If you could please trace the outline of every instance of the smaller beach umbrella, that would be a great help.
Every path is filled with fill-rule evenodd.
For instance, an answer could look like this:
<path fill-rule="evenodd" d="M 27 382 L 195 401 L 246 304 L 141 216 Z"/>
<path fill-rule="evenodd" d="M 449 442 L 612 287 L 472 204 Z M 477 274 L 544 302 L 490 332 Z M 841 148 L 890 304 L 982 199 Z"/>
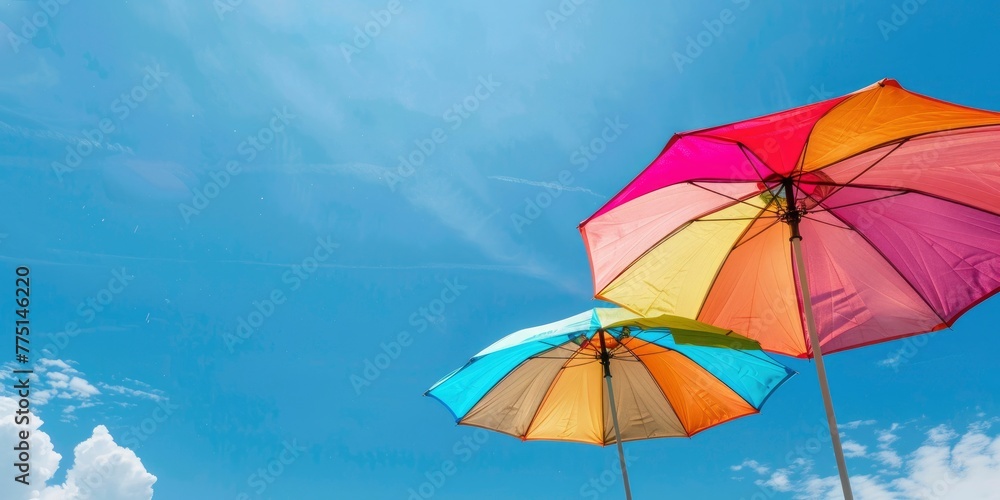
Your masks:
<path fill-rule="evenodd" d="M 770 394 L 794 373 L 762 352 L 757 341 L 693 320 L 672 316 L 644 318 L 621 308 L 596 308 L 558 322 L 518 331 L 494 343 L 429 389 L 426 394 L 440 401 L 451 411 L 458 424 L 481 427 L 528 440 L 572 441 L 600 445 L 617 444 L 627 498 L 632 499 L 621 442 L 664 437 L 688 437 L 729 420 L 757 413 Z"/>
<path fill-rule="evenodd" d="M 592 266 L 596 297 L 646 315 L 674 314 L 733 329 L 759 341 L 768 352 L 814 359 L 845 500 L 853 497 L 825 368 L 824 355 L 951 327 L 966 312 L 1000 290 L 1000 112 L 973 109 L 911 92 L 892 79 L 885 79 L 851 94 L 749 120 L 675 135 L 649 166 L 580 227 Z"/>

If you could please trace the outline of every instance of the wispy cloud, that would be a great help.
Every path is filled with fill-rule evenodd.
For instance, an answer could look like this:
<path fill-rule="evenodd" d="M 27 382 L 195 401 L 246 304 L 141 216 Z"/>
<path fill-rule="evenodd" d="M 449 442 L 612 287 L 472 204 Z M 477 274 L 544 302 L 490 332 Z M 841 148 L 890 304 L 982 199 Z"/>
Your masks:
<path fill-rule="evenodd" d="M 490 176 L 487 178 L 501 181 L 540 187 L 554 190 L 572 192 L 582 192 L 603 199 L 607 198 L 606 197 L 589 189 L 577 186 L 569 186 L 557 183 L 549 182 L 535 181 L 513 177 L 503 176 Z"/>
<path fill-rule="evenodd" d="M 869 446 L 852 440 L 844 443 L 845 455 L 856 459 L 867 459 L 876 472 L 862 474 L 857 460 L 853 463 L 852 486 L 857 498 L 899 499 L 912 498 L 933 498 L 941 500 L 954 500 L 974 498 L 997 498 L 997 478 L 1000 474 L 1000 434 L 988 432 L 996 418 L 970 424 L 965 433 L 960 435 L 947 425 L 940 425 L 925 431 L 923 444 L 902 456 L 891 447 L 899 441 L 898 431 L 903 427 L 898 424 L 875 431 L 875 453 L 866 452 Z M 837 476 L 821 476 L 813 472 L 813 460 L 799 460 L 787 467 L 773 470 L 765 464 L 749 459 L 738 465 L 733 470 L 749 469 L 758 476 L 754 483 L 770 497 L 776 492 L 791 494 L 795 499 L 840 498 L 840 484 Z"/>
<path fill-rule="evenodd" d="M 26 487 L 11 479 L 0 483 L 0 498 L 9 499 L 35 498 L 45 500 L 84 499 L 129 500 L 149 500 L 153 494 L 152 487 L 157 478 L 148 472 L 139 458 L 133 451 L 116 443 L 105 425 L 94 426 L 92 435 L 74 448 L 71 464 L 66 470 L 63 484 L 50 484 L 63 457 L 56 449 L 43 419 L 37 415 L 33 415 L 26 425 L 30 429 L 31 465 L 30 485 Z M 25 427 L 16 423 L 13 417 L 18 407 L 18 399 L 0 394 L 0 444 L 5 449 L 12 449 L 17 443 L 18 433 L 24 432 Z M 93 404 L 84 402 L 77 406 L 67 406 L 63 411 L 63 420 L 75 420 L 74 411 Z"/>
<path fill-rule="evenodd" d="M 858 428 L 862 426 L 867 426 L 876 424 L 876 420 L 857 420 L 849 422 L 842 424 L 838 424 L 838 429 L 842 429 L 853 430 Z"/>
<path fill-rule="evenodd" d="M 531 271 L 527 266 L 494 264 L 435 262 L 387 265 L 374 263 L 368 264 L 357 264 L 324 262 L 316 264 L 318 268 L 385 271 L 430 269 L 463 270 L 473 270 L 497 272 L 524 273 Z M 54 254 L 71 256 L 75 258 L 84 258 L 133 261 L 165 262 L 189 264 L 236 265 L 283 268 L 291 268 L 301 263 L 269 262 L 245 259 L 225 259 L 203 260 L 166 257 L 151 257 L 145 256 L 51 249 Z M 52 260 L 35 259 L 34 261 L 53 264 L 74 265 L 91 265 L 63 262 Z M 25 260 L 17 257 L 11 257 L 11 260 Z"/>
<path fill-rule="evenodd" d="M 890 354 L 885 358 L 877 362 L 877 365 L 880 366 L 892 368 L 898 367 L 901 363 L 903 356 L 902 351 L 897 351 L 897 352 Z"/>
<path fill-rule="evenodd" d="M 92 383 L 87 379 L 85 373 L 75 367 L 79 364 L 71 360 L 39 358 L 34 366 L 34 372 L 30 375 L 33 386 L 32 395 L 32 404 L 40 408 L 53 404 L 60 407 L 61 420 L 66 422 L 77 420 L 75 414 L 78 410 L 100 406 L 109 398 L 146 399 L 157 401 L 165 399 L 164 393 L 141 382 L 126 378 L 127 383 L 136 387 L 132 388 L 122 385 L 113 385 L 102 382 Z M 4 382 L 0 390 L 0 396 L 9 397 L 17 395 L 7 388 L 13 385 L 9 381 L 15 379 L 12 370 L 19 366 L 9 362 L 0 367 L 0 382 Z"/>
<path fill-rule="evenodd" d="M 844 442 L 842 446 L 845 456 L 849 458 L 860 457 L 864 457 L 867 452 L 867 447 L 857 442 L 848 440 Z"/>
<path fill-rule="evenodd" d="M 111 385 L 104 383 L 99 383 L 100 388 L 110 392 L 141 398 L 148 399 L 155 401 L 160 401 L 165 399 L 161 391 L 156 391 L 150 392 L 142 390 L 129 388 L 121 385 Z"/>

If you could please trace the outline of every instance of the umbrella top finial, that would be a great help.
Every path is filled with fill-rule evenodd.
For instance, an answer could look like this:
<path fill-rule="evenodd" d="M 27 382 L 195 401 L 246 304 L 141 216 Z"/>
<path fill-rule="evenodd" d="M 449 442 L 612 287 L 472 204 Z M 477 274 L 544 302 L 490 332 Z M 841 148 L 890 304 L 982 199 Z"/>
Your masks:
<path fill-rule="evenodd" d="M 881 87 L 885 87 L 886 85 L 899 88 L 903 88 L 898 81 L 892 78 L 887 77 L 882 79 L 877 83 Z"/>

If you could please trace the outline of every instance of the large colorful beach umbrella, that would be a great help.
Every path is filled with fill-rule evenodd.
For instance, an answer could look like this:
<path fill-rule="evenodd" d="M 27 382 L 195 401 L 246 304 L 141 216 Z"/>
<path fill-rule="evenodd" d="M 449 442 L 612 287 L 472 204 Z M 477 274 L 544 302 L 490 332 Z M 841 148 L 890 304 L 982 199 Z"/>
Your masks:
<path fill-rule="evenodd" d="M 664 437 L 689 437 L 711 427 L 742 416 L 758 413 L 764 402 L 793 372 L 765 355 L 756 341 L 689 319 L 664 315 L 646 318 L 620 308 L 596 308 L 558 322 L 518 331 L 494 343 L 429 389 L 426 394 L 439 400 L 449 409 L 459 424 L 486 428 L 525 440 L 571 441 L 600 445 L 617 444 L 627 498 L 631 496 L 621 442 Z"/>
<path fill-rule="evenodd" d="M 1000 114 L 956 105 L 906 91 L 890 78 L 849 95 L 737 123 L 674 135 L 656 160 L 580 227 L 591 261 L 596 296 L 645 315 L 676 314 L 734 330 L 759 341 L 766 351 L 815 359 L 845 496 L 852 498 L 821 355 L 950 327 L 961 314 L 1000 289 Z"/>

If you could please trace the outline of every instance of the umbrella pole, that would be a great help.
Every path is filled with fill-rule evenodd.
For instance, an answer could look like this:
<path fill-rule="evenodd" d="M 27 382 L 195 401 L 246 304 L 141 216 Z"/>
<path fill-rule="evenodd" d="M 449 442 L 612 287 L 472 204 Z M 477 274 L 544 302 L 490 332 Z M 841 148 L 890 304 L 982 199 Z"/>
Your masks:
<path fill-rule="evenodd" d="M 610 369 L 610 357 L 605 344 L 603 329 L 600 333 L 601 357 L 601 362 L 604 368 L 604 376 L 608 392 L 612 418 L 623 481 L 627 500 L 632 500 L 632 498 L 628 476 L 626 462 L 620 435 L 619 427 L 612 385 Z"/>
<path fill-rule="evenodd" d="M 833 403 L 828 384 L 825 367 L 811 303 L 811 299 L 801 247 L 801 236 L 798 231 L 796 220 L 792 228 L 792 236 L 791 240 L 796 261 L 798 278 L 802 294 L 803 307 L 812 347 L 821 391 L 825 407 L 828 424 L 845 500 L 853 500 L 853 496 L 834 411 Z"/>

